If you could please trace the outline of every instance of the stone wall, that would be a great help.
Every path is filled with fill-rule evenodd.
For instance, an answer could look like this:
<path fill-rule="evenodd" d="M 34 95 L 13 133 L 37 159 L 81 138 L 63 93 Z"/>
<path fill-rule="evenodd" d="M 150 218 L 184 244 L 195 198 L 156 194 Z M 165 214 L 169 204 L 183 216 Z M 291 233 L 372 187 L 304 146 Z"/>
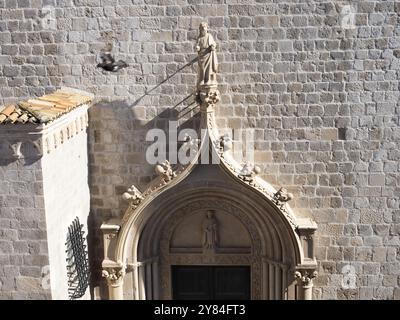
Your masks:
<path fill-rule="evenodd" d="M 6 125 L 0 127 L 0 262 L 0 299 L 69 299 L 66 246 L 68 229 L 74 219 L 78 216 L 87 237 L 88 233 L 87 227 L 90 201 L 88 181 L 88 164 L 86 127 L 88 106 L 82 106 L 45 127 L 29 124 L 19 125 Z M 89 289 L 82 298 L 90 298 Z M 61 132 L 65 133 L 63 139 L 59 139 Z M 17 147 L 20 142 L 22 147 Z"/>
<path fill-rule="evenodd" d="M 394 1 L 263 1 L 121 0 L 117 1 L 105 0 L 78 1 L 0 0 L 0 102 L 9 102 L 16 98 L 40 94 L 62 84 L 88 90 L 104 101 L 91 109 L 90 144 L 91 224 L 92 244 L 101 244 L 98 229 L 103 220 L 122 215 L 127 205 L 120 200 L 120 194 L 133 183 L 142 188 L 152 175 L 152 168 L 144 159 L 145 146 L 144 137 L 148 129 L 155 127 L 167 129 L 168 120 L 178 120 L 181 126 L 191 126 L 191 116 L 197 113 L 190 94 L 194 91 L 195 72 L 191 65 L 180 69 L 195 58 L 194 43 L 200 21 L 207 20 L 219 46 L 221 104 L 218 111 L 220 126 L 255 129 L 256 139 L 255 161 L 262 167 L 264 177 L 274 185 L 287 187 L 296 196 L 292 204 L 300 216 L 312 216 L 320 226 L 317 232 L 317 256 L 320 265 L 315 290 L 315 299 L 399 299 L 400 254 L 399 165 L 399 87 L 400 49 L 399 20 L 400 4 Z M 108 42 L 113 42 L 115 55 L 129 64 L 129 68 L 115 74 L 105 73 L 95 68 L 97 52 Z M 36 22 L 41 5 L 53 5 L 57 27 L 53 29 Z M 344 289 L 342 284 L 344 268 L 347 264 L 356 269 L 356 289 Z M 347 24 L 340 13 L 344 4 L 351 4 L 356 12 L 354 28 Z M 93 252 L 94 273 L 98 275 L 102 251 L 100 245 Z"/>
<path fill-rule="evenodd" d="M 0 127 L 0 299 L 47 299 L 51 298 L 50 289 L 49 265 L 44 204 L 42 166 L 40 160 L 26 158 L 16 159 L 9 150 L 7 135 L 16 136 L 13 132 Z"/>

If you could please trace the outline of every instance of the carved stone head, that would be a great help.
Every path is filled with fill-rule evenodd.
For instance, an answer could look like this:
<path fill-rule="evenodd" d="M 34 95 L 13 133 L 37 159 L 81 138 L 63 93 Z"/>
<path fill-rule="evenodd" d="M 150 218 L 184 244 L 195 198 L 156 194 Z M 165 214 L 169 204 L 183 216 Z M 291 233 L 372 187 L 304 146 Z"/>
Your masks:
<path fill-rule="evenodd" d="M 201 24 L 200 22 L 199 31 L 201 37 L 202 37 L 206 35 L 208 31 L 208 24 L 206 22 L 202 22 Z"/>

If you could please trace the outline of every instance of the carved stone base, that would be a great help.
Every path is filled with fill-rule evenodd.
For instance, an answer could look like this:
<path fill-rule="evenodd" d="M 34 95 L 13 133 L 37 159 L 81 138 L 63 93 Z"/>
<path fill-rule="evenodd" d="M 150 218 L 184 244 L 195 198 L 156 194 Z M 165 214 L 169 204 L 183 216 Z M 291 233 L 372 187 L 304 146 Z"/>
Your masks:
<path fill-rule="evenodd" d="M 214 111 L 214 107 L 220 100 L 220 93 L 216 86 L 203 86 L 199 92 L 198 91 L 197 98 L 198 102 L 200 105 L 200 110 L 203 112 L 212 112 Z"/>

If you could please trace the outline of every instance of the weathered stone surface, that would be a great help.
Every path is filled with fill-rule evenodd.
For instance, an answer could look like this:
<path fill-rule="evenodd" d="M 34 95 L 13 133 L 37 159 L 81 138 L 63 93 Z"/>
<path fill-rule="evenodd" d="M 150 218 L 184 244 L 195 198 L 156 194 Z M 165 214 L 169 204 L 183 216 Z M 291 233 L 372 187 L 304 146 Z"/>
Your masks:
<path fill-rule="evenodd" d="M 29 267 L 39 270 L 48 263 L 47 251 L 42 255 L 42 253 L 31 249 L 40 246 L 42 239 L 46 239 L 46 231 L 37 229 L 40 222 L 44 220 L 44 210 L 40 209 L 35 209 L 35 198 L 43 196 L 40 187 L 35 193 L 35 187 L 41 184 L 41 175 L 34 174 L 41 171 L 41 166 L 39 161 L 29 165 L 25 164 L 21 161 L 11 163 L 7 166 L 1 165 L 3 177 L 7 182 L 7 188 L 0 188 L 0 197 L 4 198 L 3 202 L 0 206 L 0 265 L 4 268 L 4 272 L 0 270 L 0 299 L 15 299 L 24 297 L 17 295 L 26 293 L 28 298 L 29 292 L 35 292 L 49 298 L 48 291 L 40 287 L 41 276 L 40 271 L 35 274 L 27 274 L 22 269 Z M 0 164 L 2 160 L 0 155 Z"/>
<path fill-rule="evenodd" d="M 27 1 L 16 1 L 9 2 L 0 22 L 0 104 L 49 91 L 55 86 L 69 84 L 92 92 L 99 98 L 111 103 L 94 106 L 90 112 L 89 140 L 93 225 L 93 244 L 100 244 L 93 251 L 93 274 L 97 274 L 102 253 L 101 242 L 95 231 L 104 219 L 121 216 L 126 208 L 119 198 L 116 186 L 145 185 L 153 174 L 143 156 L 147 145 L 144 141 L 146 131 L 150 128 L 166 129 L 166 119 L 176 119 L 177 113 L 164 111 L 170 107 L 179 113 L 194 100 L 183 100 L 194 91 L 194 70 L 189 66 L 173 74 L 196 56 L 193 48 L 199 22 L 206 20 L 219 46 L 217 51 L 221 69 L 218 75 L 223 98 L 217 113 L 219 126 L 250 127 L 257 131 L 256 145 L 260 147 L 255 158 L 268 180 L 278 186 L 284 185 L 295 190 L 294 209 L 314 218 L 320 227 L 316 251 L 321 263 L 377 263 L 370 272 L 380 270 L 387 278 L 361 281 L 355 292 L 344 290 L 339 283 L 316 282 L 319 299 L 399 299 L 400 292 L 392 277 L 399 272 L 394 266 L 385 264 L 398 262 L 399 212 L 398 194 L 400 181 L 398 63 L 400 43 L 396 22 L 400 6 L 392 1 L 360 1 L 354 6 L 357 14 L 355 29 L 341 29 L 338 8 L 330 2 L 267 1 L 263 3 L 252 1 L 210 5 L 209 1 L 162 1 L 108 2 L 102 10 L 100 1 L 76 1 L 76 7 L 90 9 L 90 18 L 68 7 L 57 8 L 57 32 L 39 29 L 36 8 L 26 8 Z M 41 179 L 35 176 L 36 184 L 28 167 L 9 168 L 3 165 L 6 183 L 0 185 L 0 219 L 15 219 L 16 209 L 22 204 L 35 210 L 32 218 L 43 221 L 43 205 Z M 0 230 L 6 230 L 7 238 L 0 241 L 0 260 L 8 264 L 12 256 L 26 254 L 26 240 L 42 242 L 43 234 L 38 228 L 20 218 L 25 230 L 16 235 L 14 231 L 22 227 L 6 221 L 0 223 Z M 95 54 L 109 41 L 113 42 L 116 56 L 127 60 L 131 67 L 118 74 L 104 74 L 95 68 Z M 322 269 L 319 276 L 341 275 L 341 268 Z M 33 190 L 36 198 L 21 197 L 26 190 Z M 5 281 L 0 291 L 0 297 L 7 297 Z"/>

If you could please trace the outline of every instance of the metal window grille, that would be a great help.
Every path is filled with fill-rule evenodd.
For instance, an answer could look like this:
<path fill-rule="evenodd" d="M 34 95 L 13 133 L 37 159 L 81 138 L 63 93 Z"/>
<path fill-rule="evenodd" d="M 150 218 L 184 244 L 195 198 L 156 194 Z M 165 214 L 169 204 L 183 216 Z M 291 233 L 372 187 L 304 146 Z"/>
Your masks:
<path fill-rule="evenodd" d="M 87 247 L 84 236 L 85 232 L 82 227 L 83 227 L 77 216 L 68 229 L 66 245 L 68 284 L 68 293 L 71 300 L 80 298 L 84 295 L 89 285 L 90 274 Z"/>

